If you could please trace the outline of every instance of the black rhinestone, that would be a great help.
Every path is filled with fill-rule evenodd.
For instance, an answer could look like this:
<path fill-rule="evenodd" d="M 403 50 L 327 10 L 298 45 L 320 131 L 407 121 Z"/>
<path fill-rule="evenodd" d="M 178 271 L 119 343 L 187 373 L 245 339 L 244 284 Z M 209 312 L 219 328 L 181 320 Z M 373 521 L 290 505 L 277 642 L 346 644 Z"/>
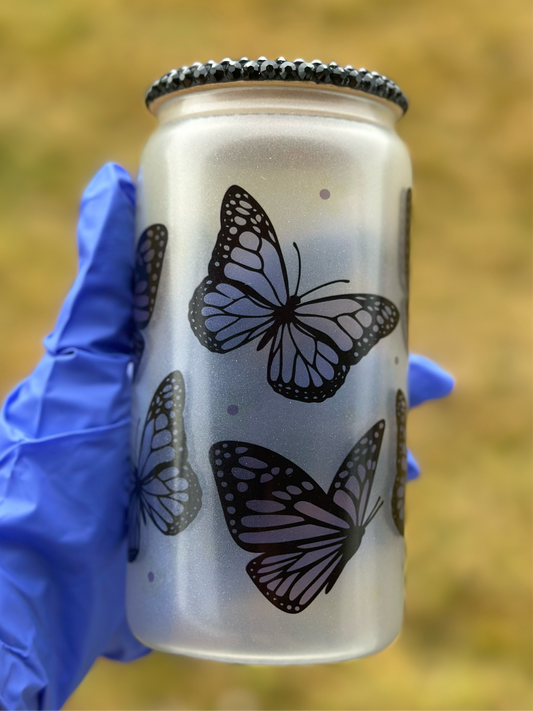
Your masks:
<path fill-rule="evenodd" d="M 360 75 L 358 71 L 354 69 L 347 72 L 347 86 L 353 89 L 359 89 L 360 87 L 361 79 Z"/>
<path fill-rule="evenodd" d="M 210 67 L 210 74 L 215 82 L 220 82 L 224 81 L 226 75 L 225 72 L 225 68 L 220 64 L 216 64 Z"/>
<path fill-rule="evenodd" d="M 179 79 L 179 75 L 181 72 L 181 67 L 180 70 L 171 70 L 168 74 L 166 80 L 166 85 L 170 91 L 178 89 L 180 84 Z"/>
<path fill-rule="evenodd" d="M 268 61 L 263 61 L 260 67 L 261 76 L 265 79 L 274 79 L 277 73 L 278 66 L 276 62 L 266 60 Z"/>
<path fill-rule="evenodd" d="M 339 86 L 343 86 L 346 78 L 346 74 L 345 70 L 341 67 L 337 66 L 332 69 L 330 64 L 330 80 L 333 85 Z"/>
<path fill-rule="evenodd" d="M 372 76 L 368 73 L 362 77 L 361 84 L 363 90 L 367 91 L 371 88 L 372 82 Z"/>
<path fill-rule="evenodd" d="M 379 80 L 377 77 L 374 81 L 375 90 L 378 96 L 383 97 L 385 93 L 386 89 L 386 84 L 380 76 Z"/>
<path fill-rule="evenodd" d="M 243 58 L 239 59 L 237 63 L 243 66 L 249 61 L 251 61 L 246 57 L 241 57 Z"/>
<path fill-rule="evenodd" d="M 199 85 L 205 84 L 208 79 L 209 71 L 204 65 L 199 65 L 195 70 L 193 75 L 195 82 Z"/>
<path fill-rule="evenodd" d="M 242 68 L 239 63 L 231 62 L 226 68 L 226 73 L 229 80 L 234 81 L 239 80 L 242 76 Z"/>
<path fill-rule="evenodd" d="M 296 65 L 294 63 L 286 61 L 280 66 L 279 71 L 279 75 L 281 79 L 286 80 L 293 80 L 298 79 L 298 74 Z"/>
<path fill-rule="evenodd" d="M 286 62 L 286 59 L 283 57 L 278 57 L 276 60 L 280 65 L 285 62 Z"/>
<path fill-rule="evenodd" d="M 216 65 L 217 63 L 216 61 L 212 60 L 208 60 L 205 64 L 205 66 L 209 68 Z"/>
<path fill-rule="evenodd" d="M 269 61 L 268 60 L 266 57 L 262 56 L 260 56 L 256 61 L 260 64 L 265 61 Z"/>
<path fill-rule="evenodd" d="M 314 64 L 314 80 L 318 83 L 324 83 L 327 81 L 329 72 L 325 64 L 320 63 L 318 64 Z"/>
<path fill-rule="evenodd" d="M 222 66 L 227 67 L 228 65 L 233 63 L 233 61 L 229 58 L 225 57 L 227 58 L 222 59 L 220 63 Z"/>
<path fill-rule="evenodd" d="M 385 98 L 389 98 L 391 94 L 393 89 L 392 90 L 391 82 L 387 79 L 384 83 L 382 91 L 382 96 Z"/>
<path fill-rule="evenodd" d="M 319 59 L 314 59 L 309 63 L 315 66 L 324 64 Z"/>
<path fill-rule="evenodd" d="M 299 67 L 301 64 L 305 64 L 305 60 L 301 59 L 302 58 L 298 58 L 293 61 L 293 63 L 297 66 L 295 67 Z"/>
<path fill-rule="evenodd" d="M 314 77 L 314 69 L 313 65 L 303 62 L 298 66 L 298 75 L 301 80 L 312 80 Z"/>
<path fill-rule="evenodd" d="M 253 80 L 257 81 L 262 79 L 260 72 L 260 67 L 258 62 L 254 61 L 248 61 L 243 67 L 243 78 L 249 80 Z"/>
<path fill-rule="evenodd" d="M 328 66 L 332 70 L 339 66 L 336 62 L 330 62 Z"/>
<path fill-rule="evenodd" d="M 178 76 L 180 84 L 185 88 L 187 88 L 191 86 L 193 82 L 193 72 L 186 66 L 184 69 L 180 71 Z"/>

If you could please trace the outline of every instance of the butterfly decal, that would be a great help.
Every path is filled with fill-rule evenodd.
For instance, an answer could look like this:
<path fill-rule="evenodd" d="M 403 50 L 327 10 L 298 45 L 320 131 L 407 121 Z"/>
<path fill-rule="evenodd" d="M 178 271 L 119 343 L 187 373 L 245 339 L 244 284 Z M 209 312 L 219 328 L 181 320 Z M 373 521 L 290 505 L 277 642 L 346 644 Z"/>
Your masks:
<path fill-rule="evenodd" d="M 270 344 L 266 378 L 274 391 L 289 399 L 317 403 L 333 396 L 343 384 L 351 367 L 357 363 L 383 338 L 390 334 L 399 320 L 399 313 L 395 305 L 386 298 L 371 294 L 345 294 L 315 299 L 306 298 L 313 292 L 339 282 L 349 283 L 346 279 L 328 282 L 299 295 L 301 259 L 298 246 L 294 243 L 298 258 L 298 276 L 295 291 L 291 294 L 285 261 L 274 228 L 265 211 L 251 195 L 239 186 L 233 185 L 225 193 L 221 207 L 221 226 L 208 268 L 208 275 L 195 290 L 189 306 L 189 320 L 193 331 L 201 344 L 214 353 L 228 353 L 258 339 L 258 352 Z"/>
<path fill-rule="evenodd" d="M 144 351 L 145 343 L 141 330 L 145 329 L 149 323 L 153 313 L 162 270 L 163 261 L 168 239 L 168 230 L 163 224 L 152 224 L 142 234 L 137 245 L 133 279 L 134 305 L 133 315 L 135 328 L 134 332 L 133 343 L 135 361 L 138 365 Z"/>
<path fill-rule="evenodd" d="M 402 321 L 402 331 L 406 348 L 408 348 L 408 335 L 409 301 L 410 269 L 410 241 L 411 221 L 412 199 L 412 190 L 409 188 L 402 192 L 401 203 L 400 228 L 401 228 L 400 245 L 400 259 L 399 263 L 400 273 L 400 281 L 404 294 L 401 305 Z"/>
<path fill-rule="evenodd" d="M 391 506 L 393 519 L 400 535 L 404 536 L 405 510 L 405 494 L 406 488 L 407 466 L 406 428 L 407 410 L 407 401 L 403 392 L 398 389 L 396 397 L 397 450 L 396 451 L 396 475 L 393 487 Z"/>
<path fill-rule="evenodd" d="M 229 532 L 237 545 L 243 550 L 259 554 L 248 563 L 246 570 L 250 578 L 267 600 L 280 610 L 294 614 L 303 611 L 325 587 L 326 594 L 332 589 L 345 566 L 360 547 L 365 530 L 384 503 L 379 497 L 370 508 L 369 503 L 386 421 L 380 420 L 354 446 L 340 467 L 327 493 L 303 470 L 276 452 L 254 444 L 236 441 L 220 441 L 210 449 L 210 461 Z"/>
<path fill-rule="evenodd" d="M 183 377 L 180 371 L 173 371 L 161 382 L 152 399 L 144 425 L 136 467 L 132 468 L 132 484 L 129 507 L 128 544 L 128 561 L 135 561 L 139 551 L 142 526 L 148 525 L 149 520 L 165 535 L 172 536 L 181 532 L 192 522 L 200 510 L 202 502 L 202 492 L 197 476 L 189 464 L 183 417 L 185 394 Z"/>

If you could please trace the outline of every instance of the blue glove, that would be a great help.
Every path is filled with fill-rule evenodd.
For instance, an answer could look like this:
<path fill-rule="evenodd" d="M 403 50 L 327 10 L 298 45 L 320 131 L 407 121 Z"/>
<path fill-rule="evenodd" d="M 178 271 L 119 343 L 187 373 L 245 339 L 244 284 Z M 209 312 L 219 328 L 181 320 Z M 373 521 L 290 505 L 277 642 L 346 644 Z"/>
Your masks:
<path fill-rule="evenodd" d="M 420 355 L 410 354 L 408 368 L 408 392 L 409 406 L 414 407 L 430 400 L 442 398 L 448 395 L 454 388 L 454 378 L 432 361 Z M 420 473 L 418 465 L 412 454 L 408 451 L 408 464 L 407 479 L 412 480 L 418 477 Z"/>
<path fill-rule="evenodd" d="M 131 359 L 134 212 L 135 190 L 129 175 L 119 166 L 107 165 L 97 175 L 83 195 L 78 232 L 80 263 L 78 276 L 61 310 L 55 331 L 45 339 L 46 354 L 32 375 L 9 395 L 0 417 L 0 699 L 0 707 L 10 709 L 59 709 L 78 685 L 99 655 L 129 661 L 148 651 L 130 633 L 125 614 L 126 545 L 125 541 L 128 476 L 130 388 L 128 365 Z"/>
<path fill-rule="evenodd" d="M 63 306 L 54 332 L 45 339 L 46 354 L 32 375 L 9 395 L 0 416 L 0 620 L 0 707 L 10 709 L 60 708 L 100 655 L 123 661 L 133 660 L 149 651 L 131 635 L 125 617 L 126 515 L 128 494 L 130 391 L 129 363 L 132 357 L 132 300 L 131 287 L 134 259 L 134 185 L 124 169 L 109 163 L 96 175 L 83 196 L 78 230 L 79 274 Z M 412 356 L 409 365 L 409 394 L 412 405 L 443 396 L 451 390 L 454 381 L 436 365 L 420 356 Z M 410 458 L 409 476 L 417 475 L 418 469 Z"/>

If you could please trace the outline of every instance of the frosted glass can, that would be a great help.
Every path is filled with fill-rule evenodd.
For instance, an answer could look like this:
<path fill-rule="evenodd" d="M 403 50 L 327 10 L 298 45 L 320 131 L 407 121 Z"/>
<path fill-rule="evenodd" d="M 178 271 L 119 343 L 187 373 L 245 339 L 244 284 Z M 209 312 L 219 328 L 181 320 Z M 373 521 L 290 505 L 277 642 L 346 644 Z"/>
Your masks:
<path fill-rule="evenodd" d="M 133 386 L 132 481 L 129 516 L 128 617 L 132 631 L 146 645 L 163 651 L 229 662 L 257 664 L 325 663 L 376 653 L 398 636 L 403 614 L 405 449 L 409 227 L 411 168 L 408 152 L 394 130 L 402 111 L 392 100 L 340 85 L 294 82 L 248 80 L 187 85 L 160 95 L 150 106 L 160 122 L 144 149 L 139 172 L 135 279 L 136 369 Z"/>

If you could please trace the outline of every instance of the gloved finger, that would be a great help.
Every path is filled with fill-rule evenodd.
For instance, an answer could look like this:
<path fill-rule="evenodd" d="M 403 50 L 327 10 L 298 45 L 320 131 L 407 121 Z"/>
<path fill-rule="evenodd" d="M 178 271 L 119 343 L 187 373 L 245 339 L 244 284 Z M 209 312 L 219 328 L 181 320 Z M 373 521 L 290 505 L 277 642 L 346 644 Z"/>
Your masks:
<path fill-rule="evenodd" d="M 407 456 L 407 480 L 410 481 L 415 479 L 419 477 L 420 473 L 420 469 L 418 464 L 413 456 L 408 449 Z"/>
<path fill-rule="evenodd" d="M 55 330 L 45 341 L 47 352 L 31 376 L 9 395 L 0 416 L 0 451 L 29 439 L 37 439 L 109 425 L 128 420 L 130 416 L 130 380 L 128 376 L 128 365 L 131 358 L 132 314 L 132 297 L 131 284 L 134 256 L 134 185 L 125 170 L 115 164 L 108 164 L 99 171 L 86 190 L 82 200 L 78 232 L 80 259 L 79 273 L 61 311 Z"/>
<path fill-rule="evenodd" d="M 61 309 L 55 330 L 44 342 L 49 353 L 54 354 L 72 348 L 109 353 L 131 353 L 131 329 L 132 307 L 131 284 L 134 260 L 135 187 L 128 173 L 119 165 L 108 163 L 97 173 L 82 196 L 78 229 L 79 273 Z"/>
<path fill-rule="evenodd" d="M 454 384 L 454 378 L 431 360 L 423 356 L 415 354 L 409 354 L 408 377 L 409 406 L 414 407 L 426 401 L 445 397 L 453 390 Z"/>

